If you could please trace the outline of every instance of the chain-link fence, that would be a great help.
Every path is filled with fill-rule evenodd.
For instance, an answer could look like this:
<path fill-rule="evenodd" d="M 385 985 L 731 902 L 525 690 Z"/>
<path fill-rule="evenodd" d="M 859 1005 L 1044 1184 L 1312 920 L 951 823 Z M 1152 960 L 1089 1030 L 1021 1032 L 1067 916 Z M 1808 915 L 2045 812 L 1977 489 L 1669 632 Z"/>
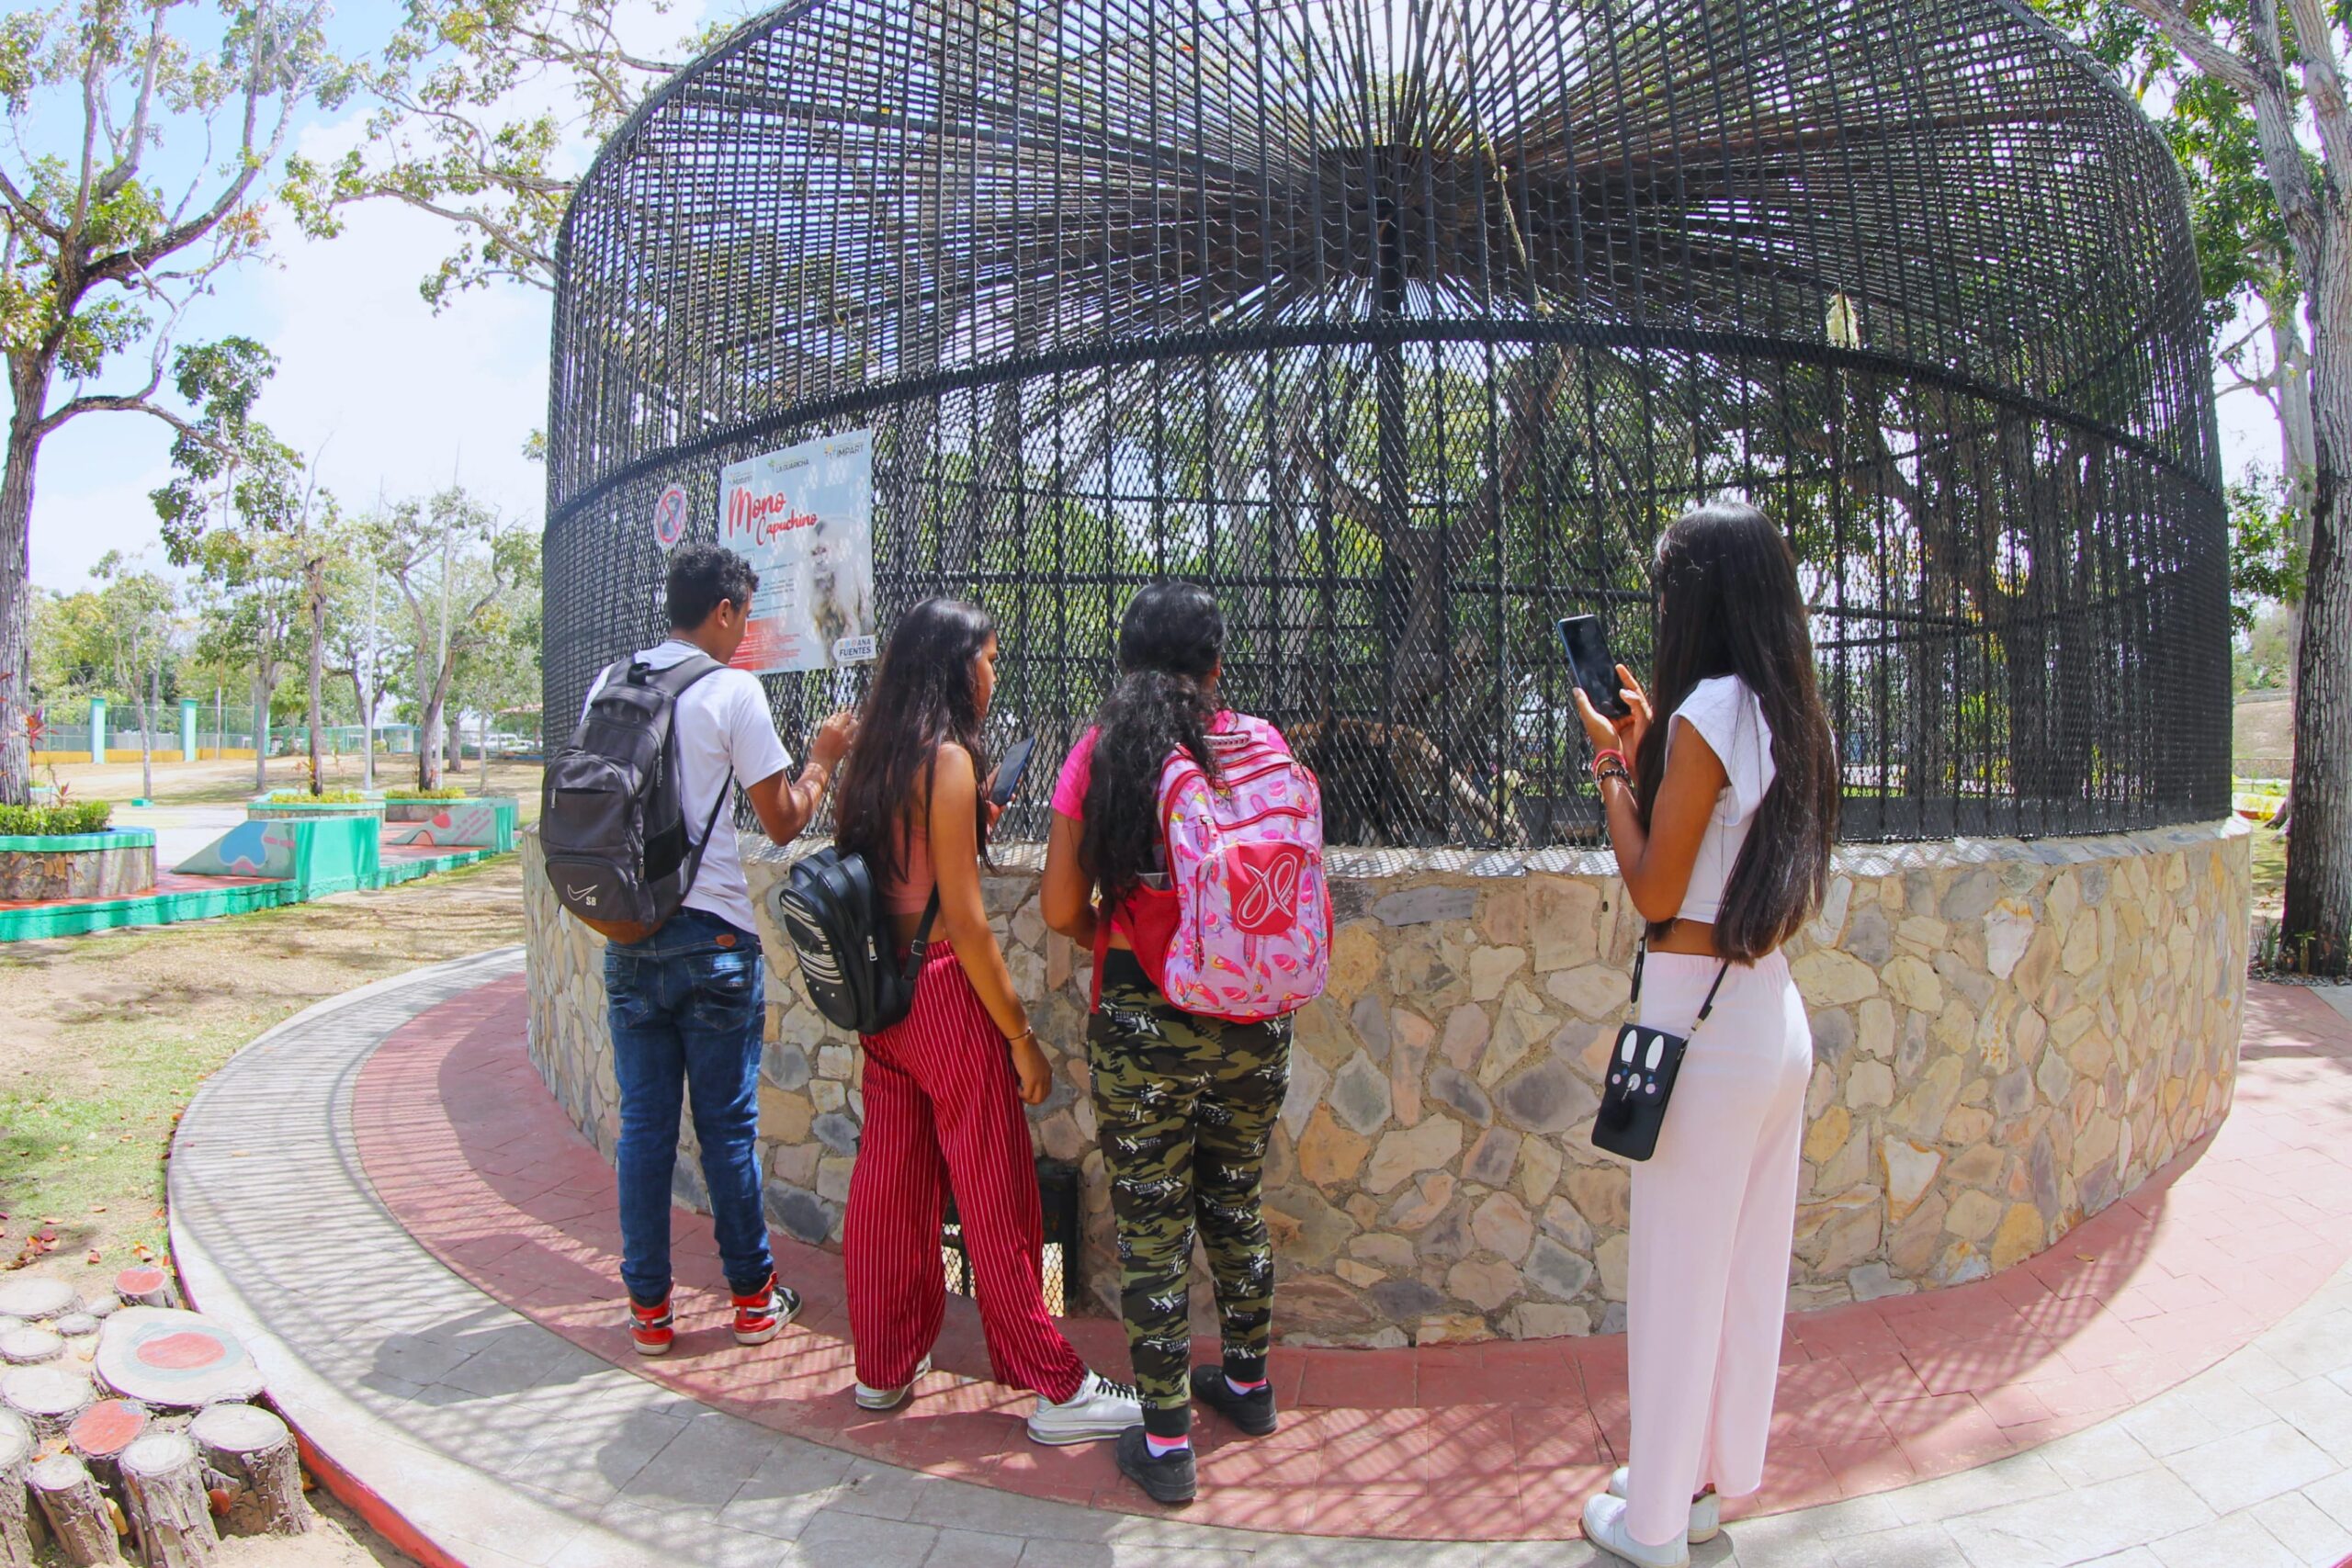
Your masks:
<path fill-rule="evenodd" d="M 825 432 L 874 431 L 874 582 L 882 616 L 935 592 L 978 598 L 1000 619 L 1001 729 L 1069 740 L 1103 694 L 1118 611 L 1137 584 L 1168 573 L 1210 582 L 1227 612 L 1230 700 L 1278 722 L 1323 778 L 1336 842 L 1588 842 L 1600 831 L 1553 621 L 1593 612 L 1637 670 L 1651 641 L 1648 560 L 1658 530 L 1695 499 L 1740 489 L 1783 525 L 1801 560 L 1826 696 L 1847 766 L 1846 834 L 1870 840 L 2103 829 L 2219 816 L 2229 807 L 2226 564 L 2206 333 L 2184 198 L 2170 153 L 2121 90 L 2052 31 L 2004 0 L 1600 4 L 845 3 L 775 11 L 684 73 L 615 138 L 571 202 L 558 301 L 546 552 L 546 712 L 575 715 L 596 668 L 662 632 L 655 497 L 683 485 L 694 537 L 714 534 L 721 466 Z M 767 678 L 786 739 L 798 739 L 834 694 L 829 676 Z"/>

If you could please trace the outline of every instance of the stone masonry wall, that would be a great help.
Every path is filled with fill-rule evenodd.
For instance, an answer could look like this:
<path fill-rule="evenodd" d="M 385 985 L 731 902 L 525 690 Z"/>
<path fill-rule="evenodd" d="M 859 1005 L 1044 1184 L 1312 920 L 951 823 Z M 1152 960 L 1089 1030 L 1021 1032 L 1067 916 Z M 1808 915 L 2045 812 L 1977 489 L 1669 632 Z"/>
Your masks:
<path fill-rule="evenodd" d="M 2232 1099 L 2247 958 L 2249 844 L 2235 822 L 2113 837 L 1842 849 L 1825 912 L 1789 951 L 1816 1043 L 1791 1297 L 1800 1306 L 1910 1292 L 1978 1279 L 2044 1249 L 2219 1123 Z M 1288 1342 L 1386 1345 L 1614 1331 L 1623 1322 L 1630 1172 L 1589 1142 L 1600 1062 L 1623 1012 L 1636 923 L 1605 854 L 1555 850 L 1539 855 L 1338 851 L 1331 864 L 1338 926 L 1331 989 L 1299 1018 L 1291 1088 L 1268 1165 L 1266 1202 L 1281 1260 L 1278 1326 Z M 771 1219 L 801 1239 L 837 1246 L 861 1112 L 857 1050 L 807 1005 L 782 937 L 770 929 L 762 1147 Z M 1058 1073 L 1054 1095 L 1031 1115 L 1039 1149 L 1083 1168 L 1088 1290 L 1106 1308 L 1115 1302 L 1107 1196 L 1081 1063 L 1088 964 L 1037 915 L 1035 847 L 1012 846 L 985 886 L 991 918 Z M 601 940 L 556 908 L 531 835 L 526 841 L 533 1061 L 576 1122 L 610 1158 L 617 1125 L 601 981 Z M 756 899 L 789 861 L 774 852 L 751 868 Z M 686 1127 L 679 1191 L 701 1199 Z"/>

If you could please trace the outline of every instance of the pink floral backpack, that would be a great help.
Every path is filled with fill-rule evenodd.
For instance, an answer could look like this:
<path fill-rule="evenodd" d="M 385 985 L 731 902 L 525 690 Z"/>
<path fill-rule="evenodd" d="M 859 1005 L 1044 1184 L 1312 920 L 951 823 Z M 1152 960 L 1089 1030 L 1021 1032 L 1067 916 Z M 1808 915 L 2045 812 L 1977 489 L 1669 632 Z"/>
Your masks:
<path fill-rule="evenodd" d="M 1179 750 L 1164 765 L 1159 791 L 1173 925 L 1159 982 L 1169 1001 L 1187 1011 L 1233 1021 L 1254 1022 L 1292 1013 L 1322 993 L 1329 971 L 1332 913 L 1324 867 L 1320 785 L 1269 724 L 1243 716 L 1237 728 L 1208 736 L 1219 773 L 1215 784 L 1190 755 Z"/>

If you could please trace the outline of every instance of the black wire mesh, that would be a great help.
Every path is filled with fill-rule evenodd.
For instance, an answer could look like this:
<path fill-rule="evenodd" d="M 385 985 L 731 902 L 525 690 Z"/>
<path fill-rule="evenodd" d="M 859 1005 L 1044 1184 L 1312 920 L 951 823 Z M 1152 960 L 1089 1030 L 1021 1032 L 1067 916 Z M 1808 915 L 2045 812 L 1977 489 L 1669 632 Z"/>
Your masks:
<path fill-rule="evenodd" d="M 1847 766 L 1849 839 L 2111 829 L 2219 816 L 2228 808 L 2226 557 L 2206 333 L 2183 194 L 2165 146 L 2098 68 L 2007 0 L 1273 3 L 1119 0 L 1080 5 L 833 0 L 772 12 L 683 74 L 615 138 L 571 201 L 554 343 L 546 563 L 548 712 L 575 713 L 596 667 L 659 634 L 662 560 L 646 519 L 663 486 L 686 486 L 696 535 L 713 535 L 720 466 L 824 432 L 875 430 L 875 584 L 882 615 L 940 591 L 988 604 L 1002 627 L 1001 726 L 1066 742 L 1102 695 L 1116 613 L 1136 584 L 1168 572 L 1212 583 L 1228 613 L 1231 699 L 1278 722 L 1325 781 L 1335 842 L 1544 844 L 1600 834 L 1552 622 L 1591 611 L 1638 669 L 1650 643 L 1647 560 L 1658 529 L 1694 499 L 1741 490 L 1788 528 L 1814 603 L 1821 671 Z M 830 702 L 830 676 L 768 678 L 787 739 Z"/>

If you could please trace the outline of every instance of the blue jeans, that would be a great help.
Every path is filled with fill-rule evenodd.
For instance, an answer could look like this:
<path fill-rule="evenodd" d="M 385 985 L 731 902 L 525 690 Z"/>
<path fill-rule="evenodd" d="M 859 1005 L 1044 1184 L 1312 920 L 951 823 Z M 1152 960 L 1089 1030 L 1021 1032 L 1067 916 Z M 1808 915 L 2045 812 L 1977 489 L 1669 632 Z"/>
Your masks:
<path fill-rule="evenodd" d="M 722 1267 L 732 1291 L 748 1295 L 766 1281 L 774 1266 L 763 1208 L 756 1144 L 763 992 L 760 941 L 714 915 L 687 908 L 640 943 L 608 945 L 605 963 L 609 1021 L 620 1101 L 617 1170 L 623 1280 L 633 1299 L 649 1306 L 671 1292 L 671 1207 L 682 1106 L 690 1100 Z"/>

